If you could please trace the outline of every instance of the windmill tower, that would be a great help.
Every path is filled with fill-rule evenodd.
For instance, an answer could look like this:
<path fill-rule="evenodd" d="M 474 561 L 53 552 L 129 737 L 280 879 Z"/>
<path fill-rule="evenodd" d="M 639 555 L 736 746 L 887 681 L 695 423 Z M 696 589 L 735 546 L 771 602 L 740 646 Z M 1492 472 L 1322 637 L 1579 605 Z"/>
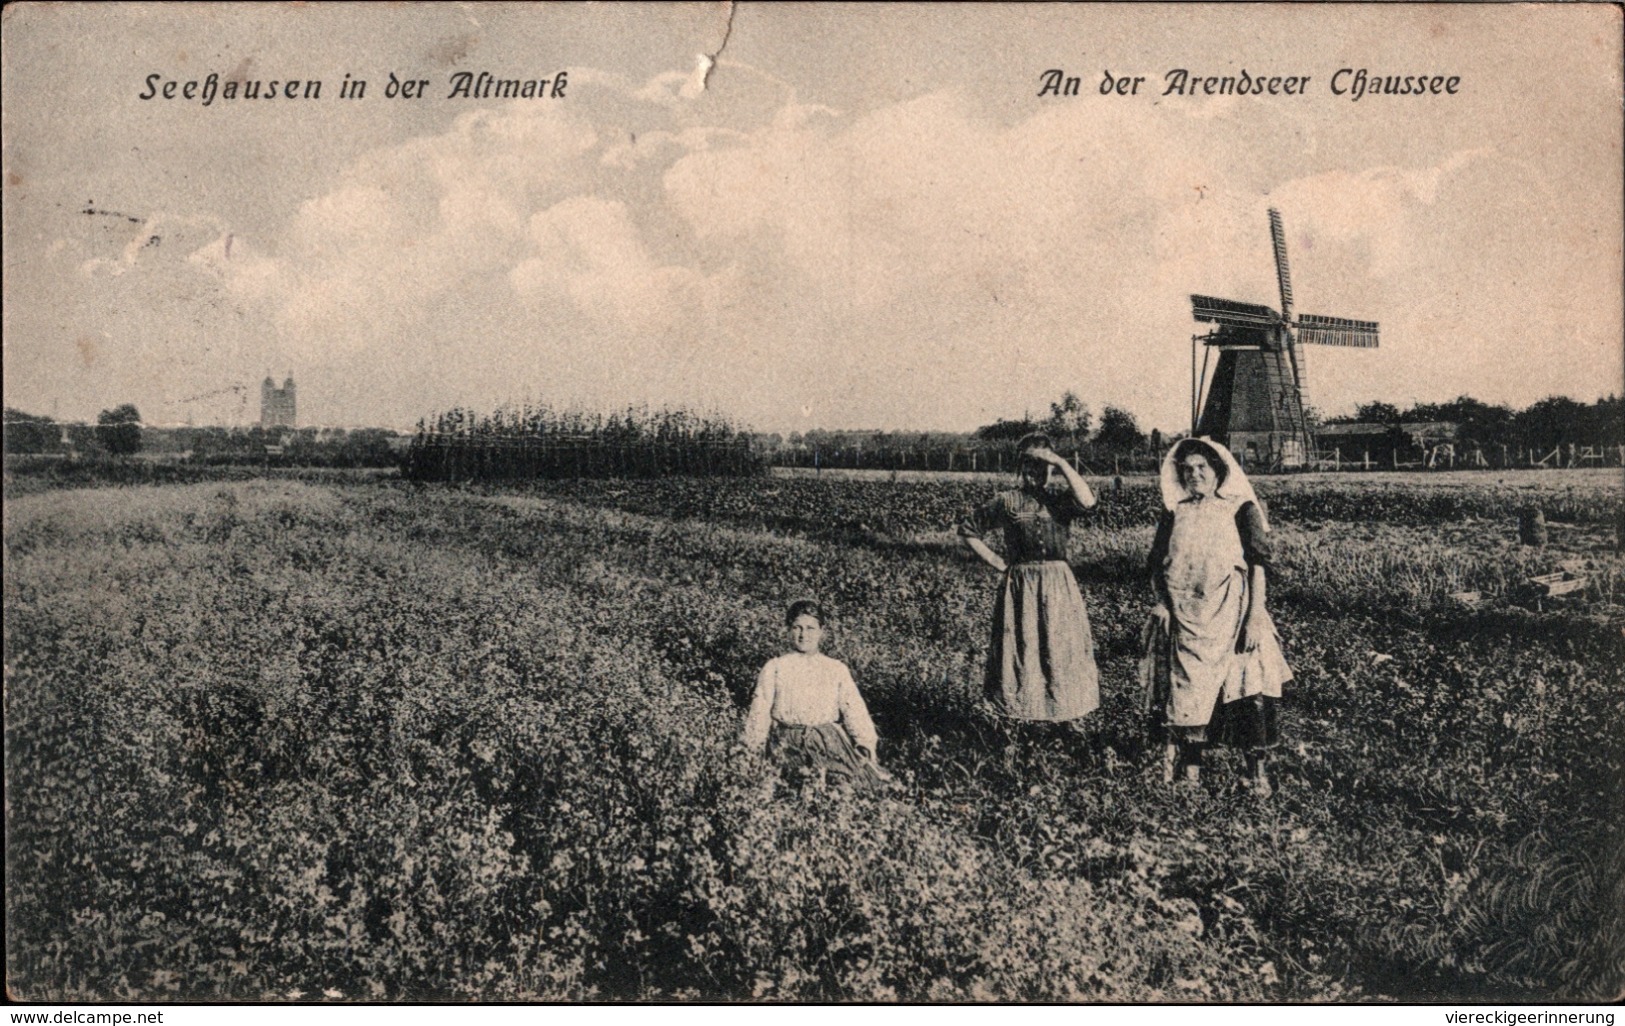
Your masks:
<path fill-rule="evenodd" d="M 1315 443 L 1304 413 L 1303 376 L 1297 346 L 1304 343 L 1375 349 L 1378 344 L 1378 323 L 1307 314 L 1293 318 L 1293 297 L 1282 222 L 1278 210 L 1269 209 L 1269 221 L 1281 299 L 1280 313 L 1268 307 L 1192 294 L 1193 318 L 1217 326 L 1206 335 L 1193 337 L 1193 372 L 1196 342 L 1206 343 L 1200 376 L 1193 374 L 1193 432 L 1222 442 L 1250 467 L 1265 469 L 1302 467 L 1314 457 Z M 1219 355 L 1210 375 L 1207 367 L 1215 350 Z"/>

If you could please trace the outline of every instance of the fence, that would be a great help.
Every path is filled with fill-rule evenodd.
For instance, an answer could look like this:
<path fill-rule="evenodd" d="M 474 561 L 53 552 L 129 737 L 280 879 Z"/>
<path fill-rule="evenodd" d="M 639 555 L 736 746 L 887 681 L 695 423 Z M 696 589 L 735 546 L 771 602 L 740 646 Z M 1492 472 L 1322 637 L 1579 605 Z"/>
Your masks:
<path fill-rule="evenodd" d="M 1425 448 L 1391 449 L 1374 454 L 1369 447 L 1338 446 L 1322 450 L 1314 462 L 1314 469 L 1340 471 L 1429 469 L 1434 470 L 1578 468 L 1625 467 L 1625 445 L 1559 445 L 1550 449 L 1518 448 L 1503 445 L 1489 449 L 1442 443 Z"/>
<path fill-rule="evenodd" d="M 1015 444 L 999 445 L 948 447 L 838 446 L 806 446 L 781 448 L 772 452 L 768 457 L 774 466 L 818 469 L 850 469 L 953 472 L 1014 472 L 1019 464 Z M 1082 472 L 1094 475 L 1155 472 L 1161 456 L 1147 453 L 1117 453 L 1084 447 L 1076 450 L 1057 450 Z"/>

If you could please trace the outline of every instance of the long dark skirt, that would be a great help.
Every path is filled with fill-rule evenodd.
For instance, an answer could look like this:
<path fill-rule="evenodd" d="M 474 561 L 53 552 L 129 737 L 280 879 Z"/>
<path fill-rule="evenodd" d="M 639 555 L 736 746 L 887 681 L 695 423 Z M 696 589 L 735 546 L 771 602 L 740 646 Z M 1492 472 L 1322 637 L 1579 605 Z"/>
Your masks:
<path fill-rule="evenodd" d="M 1255 695 L 1216 706 L 1213 716 L 1208 724 L 1192 726 L 1169 725 L 1159 717 L 1154 725 L 1161 725 L 1169 741 L 1216 744 L 1257 752 L 1275 748 L 1279 742 L 1279 700 L 1271 696 Z"/>
<path fill-rule="evenodd" d="M 1279 698 L 1261 694 L 1228 702 L 1219 703 L 1207 729 L 1208 739 L 1227 746 L 1256 751 L 1275 747 L 1280 741 L 1279 716 Z"/>
<path fill-rule="evenodd" d="M 1085 602 L 1069 566 L 1062 561 L 1019 563 L 1008 568 L 994 608 L 985 675 L 985 693 L 999 713 L 1023 720 L 1070 721 L 1089 714 L 1099 706 L 1099 690 L 1093 640 Z"/>
<path fill-rule="evenodd" d="M 884 781 L 875 766 L 857 750 L 846 730 L 838 722 L 811 726 L 774 725 L 770 742 L 770 753 L 788 780 L 794 784 L 823 781 L 835 784 L 851 784 L 858 787 L 878 786 Z"/>

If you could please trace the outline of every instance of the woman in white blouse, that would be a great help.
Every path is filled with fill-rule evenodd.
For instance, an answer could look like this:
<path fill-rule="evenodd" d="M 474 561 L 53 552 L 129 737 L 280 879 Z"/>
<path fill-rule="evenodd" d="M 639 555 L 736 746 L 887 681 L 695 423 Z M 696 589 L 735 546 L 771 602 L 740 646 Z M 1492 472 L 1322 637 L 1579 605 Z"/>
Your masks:
<path fill-rule="evenodd" d="M 744 744 L 753 751 L 768 751 L 792 779 L 871 786 L 888 779 L 876 758 L 877 734 L 862 697 L 845 664 L 820 653 L 827 617 L 816 603 L 803 600 L 791 605 L 785 618 L 793 651 L 769 661 L 762 669 L 744 727 Z"/>

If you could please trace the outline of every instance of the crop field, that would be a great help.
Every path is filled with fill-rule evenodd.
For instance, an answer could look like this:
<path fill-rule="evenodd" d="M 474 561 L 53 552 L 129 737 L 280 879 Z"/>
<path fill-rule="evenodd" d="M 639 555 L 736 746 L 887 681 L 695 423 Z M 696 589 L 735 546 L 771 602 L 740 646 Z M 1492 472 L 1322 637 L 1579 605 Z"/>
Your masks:
<path fill-rule="evenodd" d="M 1071 557 L 1093 620 L 1105 704 L 1084 734 L 1002 722 L 980 703 L 980 669 L 996 579 L 956 543 L 952 526 L 996 485 L 984 480 L 792 475 L 734 480 L 653 479 L 451 489 L 367 475 L 32 489 L 5 499 L 6 943 L 11 992 L 35 1000 L 1043 1000 L 1098 1001 L 1603 1000 L 1625 990 L 1625 563 L 1618 549 L 1623 485 L 1617 472 L 1261 480 L 1278 540 L 1271 603 L 1296 680 L 1287 693 L 1275 796 L 1264 802 L 1235 786 L 1235 759 L 1220 752 L 1203 788 L 1166 787 L 1133 676 L 1150 593 L 1143 569 L 1158 503 L 1150 480 L 1094 481 L 1102 506 L 1074 530 Z M 802 596 L 825 601 L 835 617 L 830 653 L 849 664 L 880 729 L 880 758 L 902 785 L 889 794 L 771 791 L 772 770 L 737 745 L 743 709 L 760 663 L 783 651 L 782 610 Z M 1577 593 L 1535 604 L 1519 592 L 1526 578 L 1561 568 L 1588 578 Z M 1517 512 L 1533 502 L 1544 508 L 1552 539 L 1540 550 L 1518 545 Z"/>

